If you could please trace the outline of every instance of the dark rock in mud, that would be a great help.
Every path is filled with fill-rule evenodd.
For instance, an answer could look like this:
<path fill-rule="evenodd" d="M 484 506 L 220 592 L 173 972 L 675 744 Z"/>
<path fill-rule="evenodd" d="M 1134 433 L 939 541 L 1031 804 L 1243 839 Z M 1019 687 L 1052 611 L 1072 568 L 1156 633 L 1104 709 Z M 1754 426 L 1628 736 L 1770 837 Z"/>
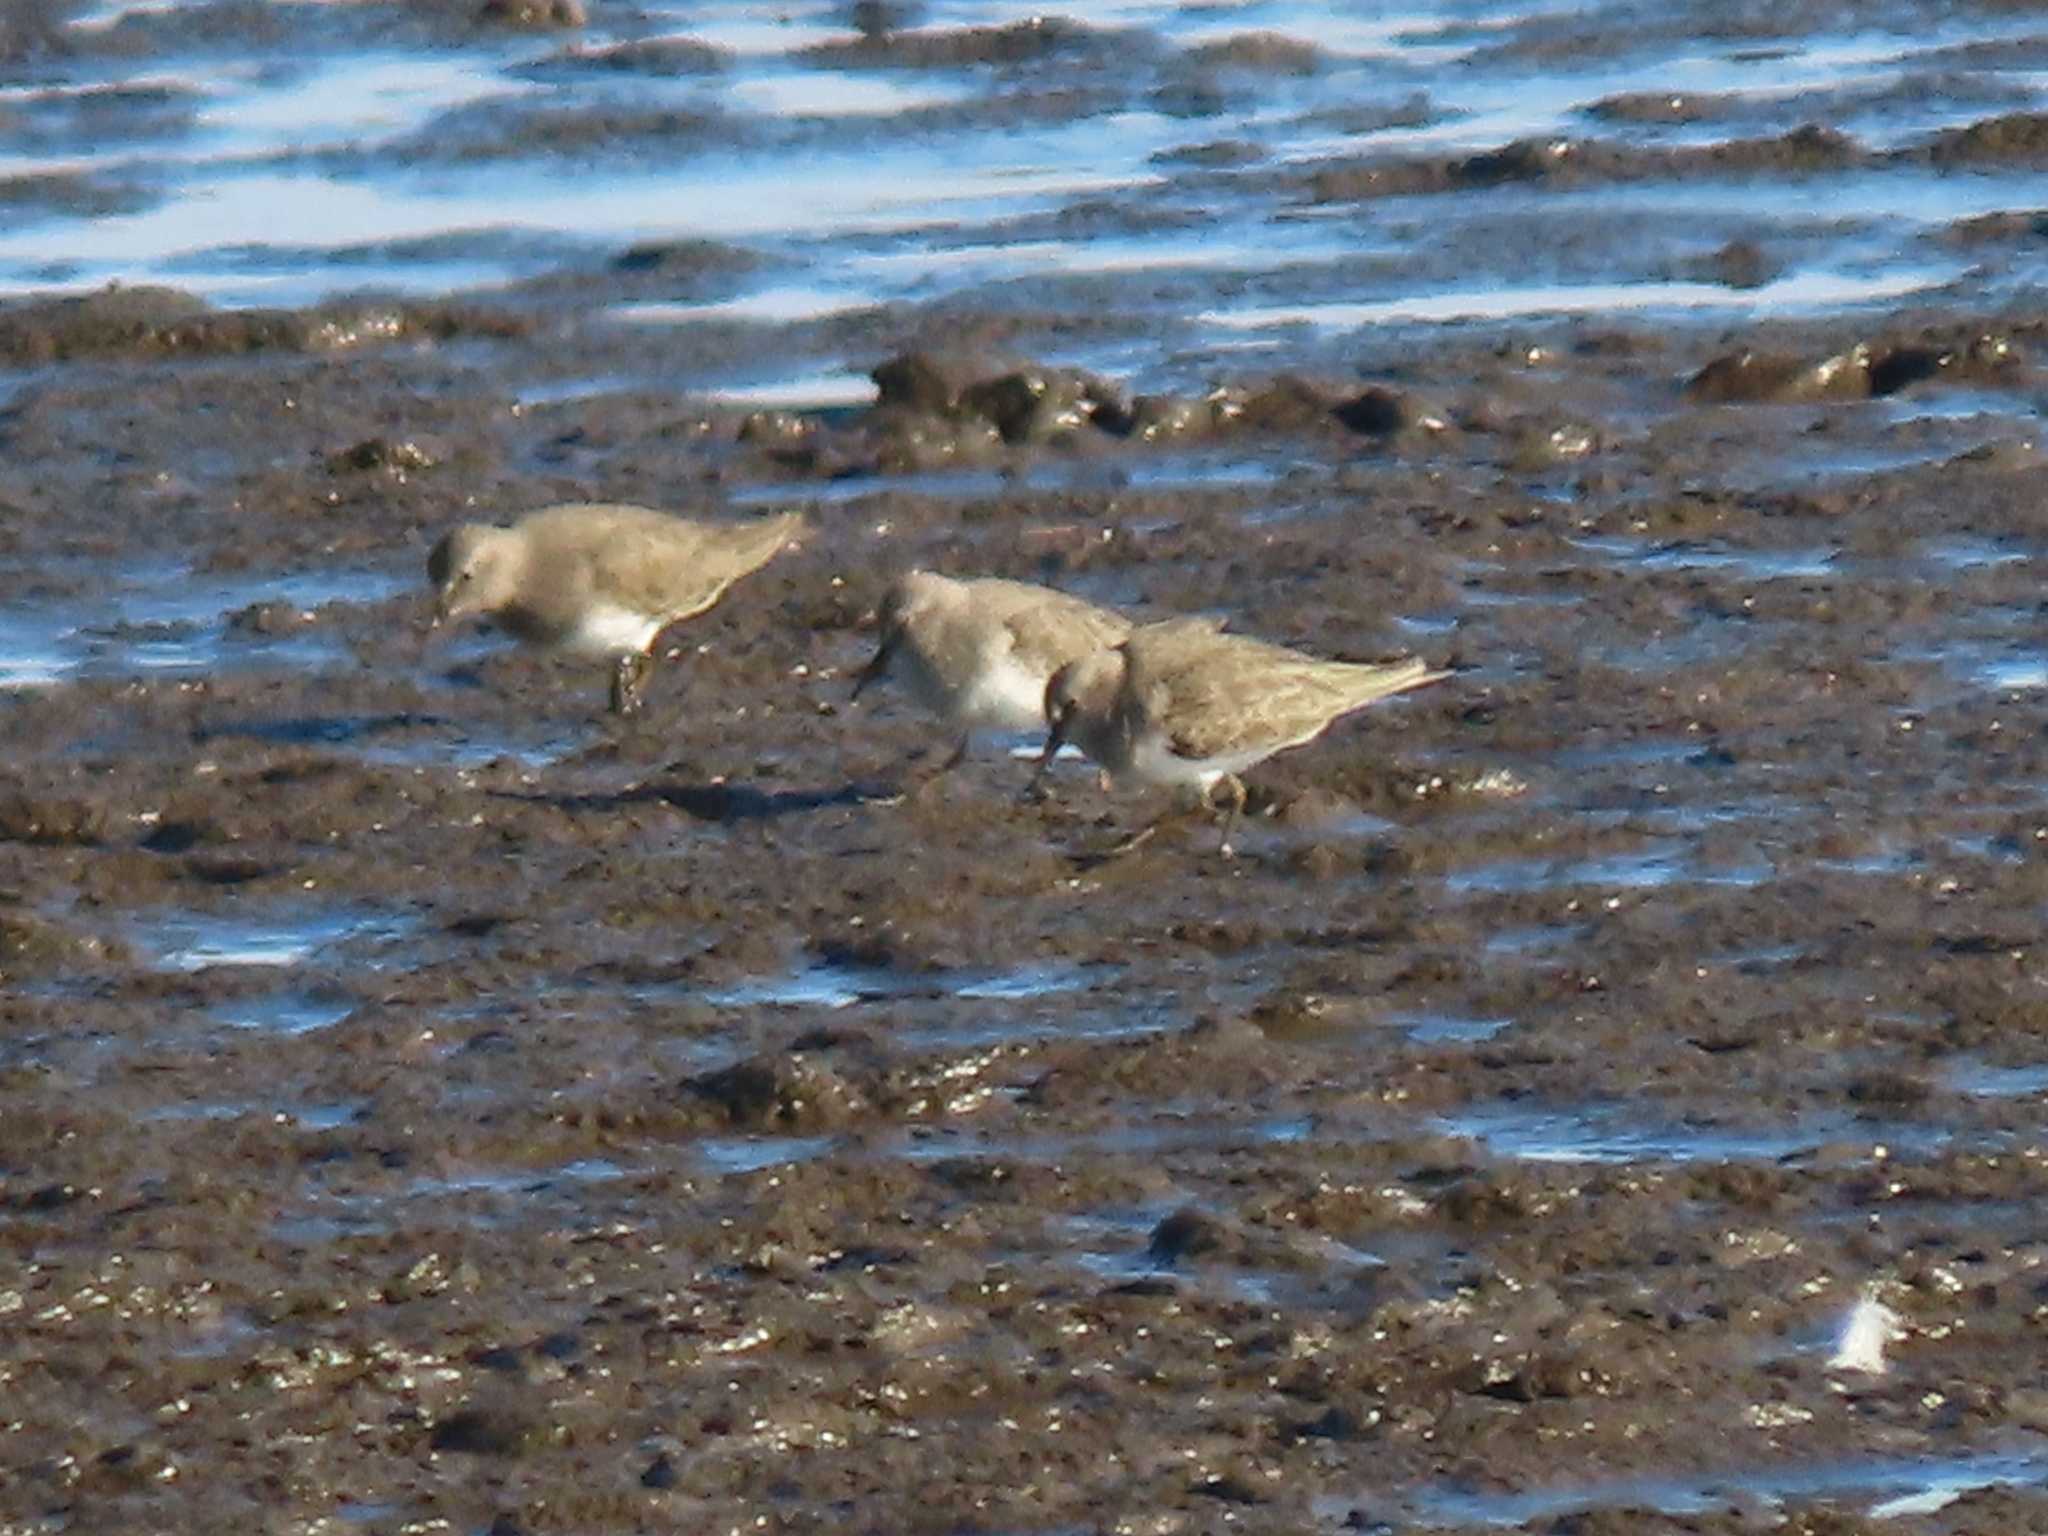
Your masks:
<path fill-rule="evenodd" d="M 1112 431 L 1128 430 L 1129 409 L 1107 382 L 1080 370 L 1031 367 L 972 384 L 960 395 L 960 410 L 991 422 L 1008 444 L 1036 442 L 1093 425 Z"/>
<path fill-rule="evenodd" d="M 434 1423 L 428 1445 L 435 1452 L 508 1458 L 518 1457 L 534 1449 L 543 1437 L 544 1427 L 530 1410 L 508 1402 L 467 1406 Z"/>
<path fill-rule="evenodd" d="M 1162 1219 L 1153 1229 L 1146 1253 L 1152 1262 L 1166 1267 L 1186 1260 L 1225 1253 L 1233 1244 L 1233 1238 L 1227 1227 L 1206 1214 L 1192 1208 L 1182 1208 Z"/>
<path fill-rule="evenodd" d="M 1133 429 L 1133 410 L 1116 385 L 1082 369 L 1048 369 L 1032 362 L 999 362 L 978 352 L 903 352 L 871 371 L 878 397 L 867 423 L 888 430 L 919 417 L 988 423 L 1009 443 L 1038 442 L 1091 425 L 1119 436 Z"/>
<path fill-rule="evenodd" d="M 1362 435 L 1387 437 L 1410 431 L 1441 432 L 1448 429 L 1449 423 L 1443 413 L 1406 391 L 1383 385 L 1369 385 L 1357 394 L 1335 404 L 1329 413 L 1343 426 Z"/>
<path fill-rule="evenodd" d="M 896 471 L 981 459 L 1000 443 L 1015 445 L 1040 443 L 1089 428 L 1119 435 L 1130 433 L 1134 420 L 1132 408 L 1115 385 L 1086 371 L 1021 364 L 990 372 L 989 359 L 973 353 L 913 352 L 892 358 L 873 369 L 879 399 L 863 421 L 863 430 L 879 444 L 880 468 Z"/>
<path fill-rule="evenodd" d="M 331 472 L 340 473 L 384 470 L 401 474 L 434 468 L 446 455 L 446 450 L 435 444 L 427 444 L 411 439 L 394 440 L 380 437 L 364 440 L 327 456 L 326 465 Z"/>
<path fill-rule="evenodd" d="M 972 386 L 1023 366 L 1017 360 L 988 357 L 977 353 L 927 350 L 907 353 L 890 358 L 872 369 L 870 375 L 878 389 L 877 408 L 899 408 L 941 416 L 957 415 L 962 408 L 962 397 Z"/>
<path fill-rule="evenodd" d="M 868 1095 L 836 1071 L 802 1053 L 757 1056 L 734 1066 L 687 1080 L 683 1086 L 687 1094 L 717 1107 L 734 1128 L 759 1131 L 839 1124 L 867 1110 Z"/>

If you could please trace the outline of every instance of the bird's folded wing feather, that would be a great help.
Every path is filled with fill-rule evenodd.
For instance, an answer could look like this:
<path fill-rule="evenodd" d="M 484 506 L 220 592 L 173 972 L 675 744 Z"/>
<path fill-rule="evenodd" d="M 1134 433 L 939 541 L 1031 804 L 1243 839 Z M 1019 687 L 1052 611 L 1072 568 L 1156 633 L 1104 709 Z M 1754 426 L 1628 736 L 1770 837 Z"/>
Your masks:
<path fill-rule="evenodd" d="M 1304 664 L 1192 667 L 1175 670 L 1160 681 L 1167 705 L 1161 718 L 1174 754 L 1192 760 L 1213 759 L 1263 747 L 1278 747 L 1315 731 L 1345 709 L 1347 695 Z"/>
<path fill-rule="evenodd" d="M 598 587 L 640 611 L 667 615 L 672 620 L 691 616 L 706 610 L 733 581 L 759 567 L 778 552 L 798 521 L 793 517 L 737 526 L 703 525 L 670 518 L 668 526 L 633 529 L 592 553 Z"/>
<path fill-rule="evenodd" d="M 1378 666 L 1331 664 L 1247 637 L 1219 635 L 1205 643 L 1190 643 L 1156 673 L 1155 716 L 1166 729 L 1172 751 L 1182 757 L 1199 760 L 1291 744 L 1315 735 L 1330 720 L 1431 677 L 1415 662 Z"/>
<path fill-rule="evenodd" d="M 1129 631 L 1130 625 L 1122 617 L 1079 600 L 1056 603 L 1039 602 L 1017 608 L 1004 617 L 1013 653 L 1050 670 L 1093 650 L 1118 643 Z"/>

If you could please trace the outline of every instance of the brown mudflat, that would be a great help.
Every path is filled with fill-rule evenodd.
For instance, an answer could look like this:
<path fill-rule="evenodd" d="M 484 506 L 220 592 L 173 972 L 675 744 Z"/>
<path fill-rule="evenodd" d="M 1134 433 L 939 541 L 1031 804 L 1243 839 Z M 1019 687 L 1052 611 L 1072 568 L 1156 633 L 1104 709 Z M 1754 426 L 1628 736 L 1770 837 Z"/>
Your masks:
<path fill-rule="evenodd" d="M 2019 65 L 2044 46 L 2021 11 L 1963 20 L 1999 34 L 1816 99 L 1636 78 L 1634 49 L 1796 72 L 1825 57 L 1840 11 L 1665 8 L 1632 30 L 1555 10 L 1457 32 L 1421 99 L 1340 50 L 1055 23 L 970 29 L 906 18 L 820 45 L 934 84 L 932 105 L 793 135 L 806 156 L 879 132 L 1039 134 L 1086 189 L 1039 212 L 1006 199 L 1002 236 L 1047 253 L 977 291 L 793 321 L 619 322 L 629 305 L 710 303 L 781 276 L 806 239 L 573 247 L 534 280 L 462 295 L 236 311 L 144 289 L 0 309 L 0 1524 L 24 1531 L 1457 1532 L 1982 1536 L 2047 1529 L 2041 1355 L 2048 647 L 2041 636 L 2040 235 L 2024 174 L 2039 143 Z M 1207 612 L 1314 656 L 1419 656 L 1458 675 L 1262 763 L 1232 863 L 1192 831 L 1079 875 L 1063 851 L 1120 828 L 1127 805 L 1064 767 L 1047 805 L 1017 805 L 1018 762 L 972 757 L 946 795 L 868 804 L 934 732 L 918 709 L 846 707 L 888 579 L 911 567 L 1006 576 L 1130 613 Z M 596 717 L 590 665 L 462 633 L 422 652 L 420 564 L 441 531 L 483 515 L 590 498 L 659 507 L 803 505 L 814 530 L 680 630 L 688 675 L 624 725 Z M 738 113 L 563 111 L 557 82 L 744 78 L 742 57 L 500 32 L 451 6 L 267 7 L 264 24 L 318 52 L 327 27 L 519 67 L 549 87 L 468 106 L 390 149 L 307 151 L 353 173 L 464 176 L 525 145 L 563 180 L 746 145 Z M 251 31 L 248 8 L 170 7 L 79 30 L 65 53 L 0 23 L 33 153 L 58 161 L 132 114 L 170 134 L 201 108 L 166 80 Z M 1763 306 L 1277 328 L 1260 348 L 1219 347 L 1203 318 L 1295 280 L 1303 300 L 1670 282 Z M 1428 132 L 1465 76 L 1587 71 L 1631 88 L 1553 140 L 1444 148 Z M 1810 315 L 1775 281 L 1841 240 L 1927 265 L 1936 287 Z M 1129 240 L 1219 228 L 1219 209 L 1277 242 L 1271 270 L 1119 268 Z M 781 415 L 715 396 L 727 384 L 889 364 L 879 402 Z M 1830 1369 L 1835 1331 L 1870 1284 L 1904 1321 L 1884 1376 Z M 1270 105 L 1343 95 L 1306 163 L 1272 153 Z M 1104 193 L 1093 161 L 1113 133 L 1159 131 L 1142 184 Z M 51 207 L 150 193 L 101 183 L 21 187 L 15 252 Z M 146 75 L 107 102 L 44 88 L 98 66 Z M 1904 51 L 1932 24 L 1882 5 L 1865 19 Z M 1340 272 L 1279 264 L 1333 231 Z M 1951 127 L 1868 132 L 1918 103 Z"/>

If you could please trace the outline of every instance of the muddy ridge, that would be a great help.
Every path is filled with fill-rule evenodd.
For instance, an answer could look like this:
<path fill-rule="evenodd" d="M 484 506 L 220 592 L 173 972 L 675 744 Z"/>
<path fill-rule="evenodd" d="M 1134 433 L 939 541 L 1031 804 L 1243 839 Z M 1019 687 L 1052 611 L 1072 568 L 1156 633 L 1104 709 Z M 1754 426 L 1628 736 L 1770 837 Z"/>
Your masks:
<path fill-rule="evenodd" d="M 436 5 L 17 8 L 0 21 L 0 129 L 84 164 L 1 167 L 0 463 L 0 1528 L 12 1530 L 1068 1532 L 2009 1533 L 2048 1521 L 2048 1397 L 2040 1386 L 2048 998 L 2037 949 L 2048 898 L 2048 647 L 2042 635 L 2040 204 L 2026 177 L 2042 35 L 2019 10 L 1773 15 L 1718 5 L 1612 18 L 1441 12 L 1403 23 L 1168 10 L 1101 17 L 595 4 L 532 16 Z M 1103 859 L 1162 806 L 1062 762 L 1044 803 L 1023 803 L 1031 740 L 988 742 L 932 790 L 899 794 L 952 746 L 900 691 L 849 697 L 886 581 L 906 566 L 1043 581 L 1144 615 L 1196 611 L 1328 657 L 1422 656 L 1454 678 L 1365 711 L 1258 769 L 1234 859 L 1199 818 Z M 735 517 L 801 508 L 811 532 L 664 642 L 641 716 L 606 717 L 603 669 L 427 626 L 426 553 L 446 526 L 579 498 Z M 200 245 L 165 231 L 196 198 L 213 211 Z"/>

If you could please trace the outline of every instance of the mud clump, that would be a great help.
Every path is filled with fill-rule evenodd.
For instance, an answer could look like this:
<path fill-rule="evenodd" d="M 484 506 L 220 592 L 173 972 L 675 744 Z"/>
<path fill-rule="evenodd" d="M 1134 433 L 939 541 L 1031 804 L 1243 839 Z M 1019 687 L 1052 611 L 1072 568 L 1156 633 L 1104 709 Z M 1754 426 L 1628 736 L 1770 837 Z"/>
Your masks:
<path fill-rule="evenodd" d="M 870 1095 L 840 1073 L 807 1053 L 795 1052 L 782 1055 L 757 1057 L 684 1082 L 685 1096 L 715 1107 L 733 1128 L 751 1131 L 783 1131 L 842 1124 L 868 1111 Z"/>
<path fill-rule="evenodd" d="M 1867 399 L 1874 393 L 1872 379 L 1873 361 L 1869 347 L 1860 344 L 1849 351 L 1818 361 L 1746 350 L 1711 361 L 1685 383 L 1687 396 L 1702 403 L 1781 403 L 1807 401 Z"/>
<path fill-rule="evenodd" d="M 1927 148 L 1927 158 L 1938 166 L 2013 161 L 2036 163 L 2048 158 L 2048 114 L 2020 111 L 1941 132 Z"/>
<path fill-rule="evenodd" d="M 1700 278 L 1738 290 L 1760 288 L 1779 275 L 1783 266 L 1754 241 L 1738 240 L 1727 243 L 1691 269 Z"/>
<path fill-rule="evenodd" d="M 87 295 L 20 302 L 0 308 L 0 361 L 19 368 L 85 358 L 229 355 L 269 351 L 320 353 L 406 340 L 446 340 L 461 336 L 507 338 L 527 333 L 530 322 L 457 304 L 331 305 L 303 311 L 214 310 L 195 297 L 170 289 L 110 287 Z"/>
<path fill-rule="evenodd" d="M 1188 1260 L 1225 1254 L 1236 1245 L 1234 1236 L 1224 1224 L 1192 1208 L 1183 1208 L 1162 1219 L 1152 1232 L 1147 1249 L 1147 1256 L 1154 1264 L 1172 1266 Z"/>
<path fill-rule="evenodd" d="M 1141 442 L 1162 442 L 1207 436 L 1234 423 L 1243 413 L 1243 401 L 1239 393 L 1221 387 L 1202 397 L 1166 395 L 1140 395 L 1131 402 L 1127 430 L 1128 435 Z"/>
<path fill-rule="evenodd" d="M 394 440 L 378 437 L 363 440 L 329 455 L 326 460 L 327 468 L 337 474 L 382 471 L 400 475 L 432 469 L 447 457 L 447 450 L 438 444 L 411 439 Z"/>
<path fill-rule="evenodd" d="M 1410 392 L 1375 384 L 1333 405 L 1330 413 L 1338 423 L 1355 433 L 1382 438 L 1411 432 L 1438 433 L 1448 430 L 1449 423 L 1444 413 Z"/>
<path fill-rule="evenodd" d="M 1135 36 L 1097 29 L 1063 17 L 1037 17 L 1002 26 L 921 31 L 886 28 L 867 31 L 848 41 L 818 44 L 804 51 L 801 57 L 814 64 L 838 66 L 947 69 L 981 65 L 1017 66 L 1051 61 L 1106 60 L 1142 42 Z"/>
<path fill-rule="evenodd" d="M 107 812 L 103 804 L 92 799 L 14 791 L 0 793 L 0 840 L 37 844 L 95 844 L 101 841 L 107 829 Z"/>
<path fill-rule="evenodd" d="M 82 173 L 40 173 L 0 178 L 0 208 L 57 212 L 82 217 L 103 217 L 137 211 L 149 204 L 150 195 L 139 186 Z"/>
<path fill-rule="evenodd" d="M 1714 98 L 1691 94 L 1664 92 L 1638 92 L 1620 94 L 1604 98 L 1586 107 L 1585 112 L 1594 118 L 1623 123 L 1684 124 L 1710 120 L 1722 114 L 1725 106 Z"/>
<path fill-rule="evenodd" d="M 1824 125 L 1810 124 L 1773 137 L 1731 140 L 1704 146 L 1642 147 L 1598 139 L 1545 138 L 1515 141 L 1490 150 L 1462 156 L 1383 157 L 1357 164 L 1325 167 L 1306 173 L 1303 186 L 1318 203 L 1361 201 L 1387 197 L 1452 192 L 1523 183 L 1567 185 L 1621 184 L 1734 174 L 1810 174 L 1825 170 L 1844 170 L 1870 161 L 1870 153 L 1851 137 Z"/>
<path fill-rule="evenodd" d="M 477 18 L 482 24 L 525 30 L 579 29 L 587 25 L 588 15 L 583 0 L 485 0 L 477 12 Z"/>
<path fill-rule="evenodd" d="M 516 1458 L 533 1450 L 544 1439 L 544 1426 L 533 1412 L 514 1404 L 503 1402 L 464 1407 L 435 1423 L 428 1438 L 429 1447 L 436 1452 L 507 1459 Z"/>
<path fill-rule="evenodd" d="M 118 965 L 127 959 L 126 948 L 18 908 L 0 907 L 0 977 L 17 980 L 90 972 L 108 965 Z"/>
<path fill-rule="evenodd" d="M 622 73 L 667 77 L 714 74 L 730 67 L 733 58 L 727 51 L 690 38 L 669 37 L 644 39 L 595 48 L 585 48 L 561 55 L 549 63 L 601 68 Z"/>
<path fill-rule="evenodd" d="M 878 407 L 894 407 L 941 416 L 957 415 L 962 408 L 962 398 L 968 390 L 1019 365 L 1017 360 L 991 359 L 971 352 L 919 351 L 892 357 L 870 371 L 878 390 Z"/>
<path fill-rule="evenodd" d="M 901 429 L 919 415 L 965 424 L 987 424 L 1006 444 L 1034 443 L 1091 426 L 1120 436 L 1130 431 L 1131 409 L 1119 391 L 1097 376 L 1078 369 L 1057 369 L 1022 363 L 991 373 L 988 361 L 973 354 L 920 353 L 903 354 L 875 367 L 872 374 L 878 389 L 877 418 Z"/>
<path fill-rule="evenodd" d="M 1953 383 L 2009 384 L 2016 381 L 2025 365 L 2010 338 L 1998 333 L 1982 333 L 1957 342 L 1928 341 L 1888 344 L 1861 343 L 1817 362 L 1789 355 L 1745 350 L 1714 359 L 1686 381 L 1685 395 L 1700 403 L 1785 403 L 1858 400 L 1890 395 L 1929 379 Z"/>
<path fill-rule="evenodd" d="M 1311 75 L 1322 69 L 1326 61 L 1321 51 L 1312 44 L 1274 32 L 1251 32 L 1238 34 L 1191 48 L 1183 57 L 1186 65 L 1203 69 L 1237 69 L 1276 74 Z"/>

